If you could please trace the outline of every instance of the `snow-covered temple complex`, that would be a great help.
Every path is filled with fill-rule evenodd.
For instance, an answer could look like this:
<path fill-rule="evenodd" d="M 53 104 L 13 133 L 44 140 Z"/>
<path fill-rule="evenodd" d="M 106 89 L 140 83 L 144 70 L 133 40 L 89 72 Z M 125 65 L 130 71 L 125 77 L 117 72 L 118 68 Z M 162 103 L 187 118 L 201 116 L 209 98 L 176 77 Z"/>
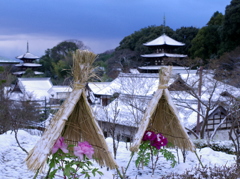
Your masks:
<path fill-rule="evenodd" d="M 186 45 L 184 43 L 180 42 L 177 41 L 171 38 L 164 33 L 164 34 L 157 38 L 149 42 L 142 44 L 145 46 L 150 48 L 150 50 L 154 53 L 148 54 L 144 54 L 140 56 L 144 58 L 144 59 L 146 66 L 144 66 L 138 67 L 138 70 L 142 73 L 158 73 L 158 71 L 162 65 L 175 65 L 170 62 L 171 58 L 172 59 L 178 60 L 176 59 L 182 59 L 187 57 L 187 55 L 173 53 L 176 48 Z"/>
<path fill-rule="evenodd" d="M 19 70 L 13 73 L 13 74 L 19 77 L 20 77 L 24 74 L 25 74 L 27 69 L 31 69 L 34 73 L 36 75 L 40 75 L 44 73 L 42 72 L 37 71 L 39 67 L 43 66 L 40 64 L 35 63 L 35 61 L 39 59 L 39 57 L 30 53 L 29 51 L 28 42 L 27 45 L 27 51 L 26 53 L 16 57 L 17 59 L 22 60 L 22 63 L 15 65 L 18 69 Z"/>
<path fill-rule="evenodd" d="M 116 130 L 119 134 L 131 138 L 142 118 L 146 107 L 158 88 L 159 82 L 159 75 L 156 73 L 140 73 L 136 74 L 128 73 L 120 73 L 118 77 L 111 82 L 104 84 L 92 82 L 88 82 L 88 94 L 93 96 L 96 98 L 92 102 L 93 109 L 103 131 L 108 131 L 111 121 L 116 120 L 115 124 L 118 129 Z M 210 99 L 211 101 L 210 105 L 205 107 L 202 105 L 200 113 L 198 110 L 198 98 L 197 98 L 199 74 L 186 71 L 179 72 L 171 75 L 168 85 L 168 89 L 172 98 L 173 102 L 177 107 L 182 125 L 188 129 L 196 132 L 197 118 L 198 114 L 204 117 L 207 113 L 206 135 L 210 137 L 213 133 L 214 139 L 222 139 L 228 136 L 231 121 L 226 118 L 228 109 L 231 102 L 229 96 L 239 96 L 239 88 L 234 87 L 221 82 L 214 79 L 212 74 L 208 71 L 204 71 L 202 85 L 202 91 L 201 102 L 207 104 Z M 215 135 L 214 130 L 221 122 L 221 125 Z M 204 120 L 200 117 L 200 124 L 201 126 Z M 225 95 L 227 91 L 230 95 Z M 195 138 L 191 134 L 190 137 Z"/>

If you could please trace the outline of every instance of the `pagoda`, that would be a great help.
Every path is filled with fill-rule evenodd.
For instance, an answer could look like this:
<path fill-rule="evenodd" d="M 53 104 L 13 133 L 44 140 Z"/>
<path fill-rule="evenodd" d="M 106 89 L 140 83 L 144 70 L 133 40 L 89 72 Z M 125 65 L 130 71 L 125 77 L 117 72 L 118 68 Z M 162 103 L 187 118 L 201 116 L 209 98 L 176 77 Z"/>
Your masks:
<path fill-rule="evenodd" d="M 18 59 L 22 61 L 22 63 L 15 65 L 18 69 L 19 70 L 13 73 L 13 74 L 19 77 L 20 77 L 25 74 L 27 69 L 31 69 L 34 73 L 36 75 L 40 75 L 44 73 L 42 72 L 37 71 L 39 67 L 43 66 L 40 64 L 35 63 L 39 58 L 39 57 L 34 55 L 29 52 L 29 47 L 27 42 L 27 51 L 25 54 L 15 57 Z"/>
<path fill-rule="evenodd" d="M 185 45 L 184 43 L 180 42 L 177 41 L 171 38 L 164 33 L 161 36 L 149 42 L 142 44 L 145 46 L 150 48 L 150 50 L 154 53 L 141 55 L 145 60 L 145 66 L 139 67 L 138 66 L 138 70 L 142 73 L 158 73 L 159 70 L 161 66 L 166 65 L 173 65 L 170 61 L 170 59 L 175 60 L 182 59 L 187 57 L 187 55 L 179 54 L 175 54 L 174 51 L 177 48 Z"/>

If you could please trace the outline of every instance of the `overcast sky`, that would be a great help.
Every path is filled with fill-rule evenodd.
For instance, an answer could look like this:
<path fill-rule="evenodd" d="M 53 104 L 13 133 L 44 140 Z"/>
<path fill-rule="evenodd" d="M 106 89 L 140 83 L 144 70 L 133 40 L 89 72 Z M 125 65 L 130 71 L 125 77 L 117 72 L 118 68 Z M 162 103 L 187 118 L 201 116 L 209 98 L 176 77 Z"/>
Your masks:
<path fill-rule="evenodd" d="M 142 28 L 154 25 L 159 26 L 163 23 L 164 14 L 166 18 L 166 25 L 175 30 L 183 26 L 188 27 L 192 26 L 200 28 L 206 25 L 213 13 L 217 11 L 225 13 L 225 7 L 230 4 L 231 0 L 84 0 L 10 0 L 6 1 L 2 0 L 0 2 L 0 56 L 4 56 L 13 59 L 17 56 L 26 52 L 27 41 L 29 44 L 29 51 L 35 55 L 40 57 L 45 54 L 45 50 L 51 48 L 64 40 L 73 39 L 81 40 L 87 46 L 95 53 L 101 53 L 107 50 L 112 49 L 118 46 L 120 41 L 125 37 Z"/>

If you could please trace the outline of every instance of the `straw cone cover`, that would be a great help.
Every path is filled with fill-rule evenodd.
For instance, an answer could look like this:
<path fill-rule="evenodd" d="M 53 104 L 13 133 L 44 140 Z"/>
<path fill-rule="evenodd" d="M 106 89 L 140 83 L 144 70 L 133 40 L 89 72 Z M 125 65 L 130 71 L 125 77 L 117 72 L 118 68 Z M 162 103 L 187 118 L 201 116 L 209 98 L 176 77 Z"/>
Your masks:
<path fill-rule="evenodd" d="M 169 92 L 167 88 L 167 85 L 170 78 L 172 67 L 162 67 L 159 72 L 159 85 L 158 89 L 155 93 L 146 110 L 137 132 L 134 139 L 133 144 L 130 150 L 135 152 L 138 151 L 140 145 L 142 141 L 142 138 L 146 130 L 150 130 L 158 133 L 162 133 L 173 145 L 178 147 L 182 149 L 193 151 L 195 150 L 195 148 L 184 128 L 179 121 L 179 117 L 178 112 L 172 100 Z"/>
<path fill-rule="evenodd" d="M 74 82 L 73 83 L 73 90 L 55 115 L 50 124 L 46 130 L 41 138 L 30 152 L 26 160 L 27 167 L 31 170 L 38 170 L 42 171 L 46 163 L 48 157 L 51 153 L 51 150 L 57 139 L 61 136 L 63 136 L 68 144 L 76 144 L 77 142 L 88 141 L 93 147 L 95 151 L 93 157 L 97 159 L 96 161 L 102 166 L 107 166 L 111 168 L 115 168 L 118 167 L 113 158 L 111 153 L 108 149 L 103 133 L 93 115 L 93 112 L 87 100 L 84 88 L 89 78 L 94 77 L 93 67 L 93 63 L 96 57 L 96 56 L 93 52 L 77 50 L 73 55 L 73 70 L 72 70 Z"/>

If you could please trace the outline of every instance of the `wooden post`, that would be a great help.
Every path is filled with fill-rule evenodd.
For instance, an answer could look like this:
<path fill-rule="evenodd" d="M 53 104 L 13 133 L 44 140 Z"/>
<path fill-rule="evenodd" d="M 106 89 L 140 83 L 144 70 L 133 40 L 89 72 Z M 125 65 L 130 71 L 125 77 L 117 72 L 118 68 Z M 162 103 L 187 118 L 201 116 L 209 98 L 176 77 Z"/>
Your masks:
<path fill-rule="evenodd" d="M 201 104 L 200 99 L 201 101 L 201 93 L 202 89 L 201 91 L 202 85 L 202 74 L 203 68 L 201 65 L 199 68 L 199 77 L 198 92 L 198 98 L 199 96 L 198 103 L 198 110 L 197 117 L 197 121 L 196 132 L 198 136 L 200 132 L 200 116 Z"/>
<path fill-rule="evenodd" d="M 47 101 L 45 96 L 44 105 L 44 111 L 45 119 L 43 120 L 46 120 L 48 116 L 47 115 Z"/>

